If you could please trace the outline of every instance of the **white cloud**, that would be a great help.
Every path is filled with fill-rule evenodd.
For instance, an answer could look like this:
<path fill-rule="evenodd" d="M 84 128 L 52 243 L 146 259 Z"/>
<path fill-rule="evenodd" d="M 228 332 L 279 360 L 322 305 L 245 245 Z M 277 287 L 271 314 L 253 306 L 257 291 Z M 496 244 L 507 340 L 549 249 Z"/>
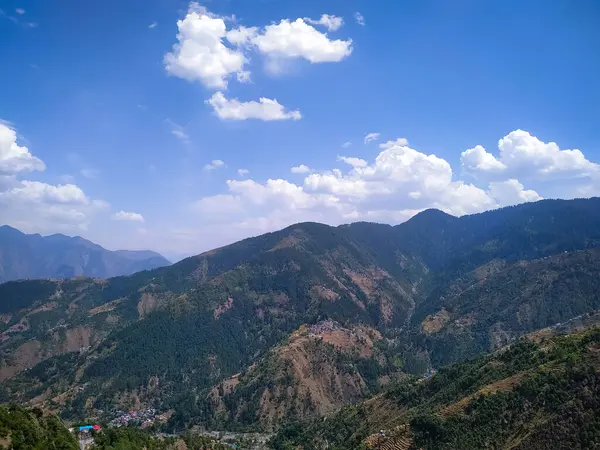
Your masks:
<path fill-rule="evenodd" d="M 352 40 L 330 40 L 326 34 L 320 32 L 300 18 L 293 21 L 282 19 L 279 24 L 266 25 L 263 32 L 253 37 L 252 42 L 260 52 L 270 58 L 272 64 L 276 64 L 278 59 L 291 59 L 302 58 L 312 63 L 339 62 L 352 53 Z"/>
<path fill-rule="evenodd" d="M 364 143 L 367 144 L 380 138 L 380 133 L 368 133 L 364 138 Z"/>
<path fill-rule="evenodd" d="M 45 171 L 45 164 L 39 159 L 31 154 L 27 147 L 18 145 L 16 132 L 4 123 L 0 122 L 0 175 L 15 175 L 23 172 L 40 171 Z"/>
<path fill-rule="evenodd" d="M 0 198 L 30 203 L 38 203 L 43 202 L 67 204 L 89 204 L 90 200 L 85 195 L 83 191 L 77 186 L 72 184 L 60 185 L 56 186 L 40 182 L 23 180 L 20 185 L 0 194 Z"/>
<path fill-rule="evenodd" d="M 410 147 L 406 139 L 401 138 L 380 144 L 380 152 L 375 159 L 370 161 L 350 156 L 338 156 L 338 160 L 348 165 L 344 171 L 336 168 L 326 171 L 316 172 L 303 165 L 293 168 L 291 172 L 304 174 L 303 180 L 297 183 L 282 179 L 269 179 L 263 183 L 251 179 L 227 181 L 228 192 L 201 199 L 194 204 L 195 210 L 200 212 L 205 227 L 212 230 L 225 229 L 223 239 L 229 241 L 269 231 L 302 221 L 318 221 L 333 225 L 362 220 L 392 222 L 403 222 L 425 208 L 437 208 L 455 215 L 475 213 L 508 205 L 540 200 L 542 196 L 535 190 L 527 189 L 516 178 L 507 178 L 479 186 L 456 179 L 451 166 L 447 161 L 435 155 L 424 153 Z"/>
<path fill-rule="evenodd" d="M 366 167 L 369 164 L 364 160 L 359 158 L 353 157 L 337 156 L 337 160 L 358 168 Z"/>
<path fill-rule="evenodd" d="M 15 11 L 17 14 L 21 15 L 25 14 L 26 11 L 24 9 L 20 8 L 16 8 Z"/>
<path fill-rule="evenodd" d="M 535 190 L 524 190 L 524 186 L 516 179 L 510 179 L 502 182 L 492 182 L 489 186 L 489 193 L 497 202 L 501 206 L 513 205 L 533 201 L 541 200 L 542 198 Z"/>
<path fill-rule="evenodd" d="M 154 22 L 148 26 L 149 29 L 153 29 L 157 27 L 157 22 Z"/>
<path fill-rule="evenodd" d="M 205 171 L 211 171 L 219 168 L 223 168 L 226 167 L 225 163 L 221 160 L 212 160 L 211 163 L 205 165 L 204 168 Z"/>
<path fill-rule="evenodd" d="M 480 144 L 475 147 L 464 151 L 461 155 L 461 164 L 464 170 L 468 172 L 501 172 L 505 170 L 506 166 L 485 150 Z"/>
<path fill-rule="evenodd" d="M 237 170 L 239 176 L 244 176 L 248 175 L 250 171 L 247 169 L 242 169 L 244 168 Z"/>
<path fill-rule="evenodd" d="M 64 184 L 54 185 L 37 181 L 18 179 L 26 173 L 34 170 L 43 171 L 46 167 L 41 160 L 31 154 L 27 148 L 17 143 L 17 135 L 13 128 L 7 122 L 0 122 L 0 211 L 2 211 L 2 222 L 18 228 L 26 232 L 50 232 L 86 229 L 93 217 L 98 213 L 104 211 L 109 207 L 105 201 L 90 199 L 79 186 L 72 183 L 72 177 L 64 178 L 69 181 Z"/>
<path fill-rule="evenodd" d="M 229 76 L 245 71 L 246 58 L 242 51 L 227 47 L 222 40 L 228 36 L 225 20 L 210 13 L 196 3 L 191 3 L 189 10 L 185 18 L 177 22 L 179 32 L 177 36 L 178 43 L 173 46 L 172 52 L 166 54 L 164 60 L 166 70 L 170 74 L 191 81 L 198 81 L 210 88 L 226 89 Z"/>
<path fill-rule="evenodd" d="M 237 81 L 243 84 L 251 83 L 252 82 L 251 73 L 252 72 L 244 70 L 237 73 L 236 77 Z"/>
<path fill-rule="evenodd" d="M 240 26 L 240 27 L 227 31 L 226 36 L 227 40 L 233 45 L 238 46 L 247 46 L 251 45 L 253 40 L 258 33 L 259 29 L 256 27 L 248 27 Z"/>
<path fill-rule="evenodd" d="M 329 31 L 337 31 L 343 24 L 343 18 L 332 15 L 324 14 L 317 20 L 298 18 L 296 20 L 284 19 L 263 27 L 241 25 L 228 28 L 227 22 L 236 23 L 235 17 L 228 18 L 211 13 L 205 8 L 194 2 L 190 4 L 186 17 L 177 22 L 178 29 L 177 42 L 171 51 L 164 56 L 165 70 L 170 74 L 192 82 L 199 81 L 207 87 L 222 90 L 227 89 L 228 81 L 234 76 L 241 83 L 250 83 L 252 74 L 246 68 L 249 61 L 248 53 L 256 51 L 267 58 L 265 68 L 274 73 L 280 73 L 288 60 L 304 59 L 312 63 L 339 62 L 352 53 L 352 40 L 330 39 L 327 34 L 317 30 L 311 24 L 323 26 Z"/>
<path fill-rule="evenodd" d="M 352 144 L 352 142 L 348 141 L 344 143 L 341 146 L 341 147 L 346 149 L 350 147 Z"/>
<path fill-rule="evenodd" d="M 339 157 L 340 160 L 350 165 L 351 169 L 345 172 L 338 169 L 317 173 L 311 172 L 305 165 L 294 168 L 293 173 L 306 173 L 303 183 L 295 184 L 283 179 L 270 179 L 263 184 L 250 179 L 242 181 L 228 180 L 228 193 L 202 199 L 195 204 L 196 209 L 201 210 L 204 217 L 210 218 L 212 209 L 218 210 L 218 219 L 231 225 L 230 231 L 237 229 L 237 237 L 247 236 L 249 232 L 261 232 L 268 231 L 300 221 L 312 220 L 335 224 L 359 220 L 403 221 L 419 211 L 433 206 L 460 215 L 497 207 L 498 203 L 488 192 L 476 186 L 452 180 L 452 169 L 446 161 L 433 155 L 427 155 L 393 141 L 381 145 L 382 150 L 373 163 L 354 157 Z"/>
<path fill-rule="evenodd" d="M 364 17 L 360 12 L 356 12 L 354 15 L 354 16 L 356 23 L 362 26 L 366 25 L 365 24 L 365 20 Z"/>
<path fill-rule="evenodd" d="M 70 184 L 56 186 L 35 181 L 22 180 L 7 190 L 0 192 L 0 207 L 3 211 L 2 218 L 3 222 L 27 232 L 50 232 L 80 230 L 85 230 L 96 215 L 108 209 L 109 205 L 105 201 L 89 199 L 78 186 Z"/>
<path fill-rule="evenodd" d="M 314 20 L 309 18 L 305 18 L 305 21 L 313 25 L 322 25 L 326 27 L 330 31 L 336 31 L 342 27 L 344 22 L 342 17 L 338 17 L 333 15 L 323 14 L 320 19 Z"/>
<path fill-rule="evenodd" d="M 141 214 L 133 212 L 128 212 L 121 210 L 113 215 L 113 220 L 123 221 L 144 222 L 144 218 Z"/>
<path fill-rule="evenodd" d="M 297 174 L 304 174 L 309 173 L 312 171 L 311 170 L 308 166 L 301 164 L 303 165 L 293 167 L 291 168 L 291 172 Z"/>
<path fill-rule="evenodd" d="M 587 160 L 580 150 L 561 150 L 557 144 L 553 142 L 546 143 L 526 131 L 516 129 L 498 141 L 499 157 L 487 152 L 481 145 L 461 153 L 461 164 L 465 172 L 478 176 L 484 176 L 501 175 L 505 177 L 516 177 L 530 179 L 555 179 L 597 177 L 600 172 L 600 165 Z"/>
<path fill-rule="evenodd" d="M 243 120 L 254 119 L 266 121 L 283 120 L 293 119 L 298 121 L 302 116 L 299 110 L 291 111 L 287 111 L 283 105 L 279 104 L 276 99 L 260 98 L 258 103 L 257 101 L 241 102 L 236 99 L 227 99 L 222 92 L 218 92 L 205 102 L 213 107 L 216 114 L 220 119 L 227 120 Z"/>

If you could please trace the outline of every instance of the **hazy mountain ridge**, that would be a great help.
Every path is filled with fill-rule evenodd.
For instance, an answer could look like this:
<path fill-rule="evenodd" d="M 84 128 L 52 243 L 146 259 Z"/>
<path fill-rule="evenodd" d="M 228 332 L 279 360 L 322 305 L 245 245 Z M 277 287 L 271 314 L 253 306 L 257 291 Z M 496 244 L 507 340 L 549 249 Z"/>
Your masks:
<path fill-rule="evenodd" d="M 169 261 L 157 253 L 145 250 L 141 251 L 128 251 L 124 250 L 112 251 L 107 250 L 96 244 L 80 237 L 70 237 L 60 234 L 45 236 L 37 234 L 25 234 L 14 228 L 5 225 L 0 227 L 0 283 L 20 279 L 47 278 L 67 278 L 77 276 L 83 276 L 101 278 L 107 278 L 122 275 L 127 275 L 140 271 L 170 265 Z"/>
<path fill-rule="evenodd" d="M 325 404 L 339 405 L 380 388 L 356 389 L 346 384 L 334 401 L 322 397 L 305 401 L 308 383 L 328 383 L 348 374 L 355 387 L 404 372 L 422 374 L 429 365 L 459 360 L 513 341 L 520 335 L 598 309 L 600 253 L 600 200 L 545 201 L 458 218 L 431 209 L 398 226 L 362 223 L 333 227 L 312 223 L 299 224 L 186 259 L 174 265 L 103 281 L 83 280 L 13 282 L 0 286 L 3 298 L 10 298 L 3 316 L 2 369 L 13 377 L 17 360 L 21 369 L 43 362 L 3 383 L 3 397 L 33 402 L 73 417 L 94 415 L 118 406 L 150 404 L 175 410 L 171 425 L 180 427 L 190 423 L 220 423 L 230 427 L 275 427 L 288 417 L 305 418 L 326 411 Z M 316 324 L 331 318 L 347 331 L 363 325 L 383 335 L 376 344 L 378 357 L 366 364 L 363 357 L 334 348 L 324 370 L 333 376 L 317 381 L 301 371 L 275 371 L 270 381 L 268 363 L 303 324 Z M 223 397 L 215 406 L 217 421 L 207 413 L 207 396 L 224 381 L 242 371 L 247 382 Z M 307 367 L 315 367 L 326 353 L 305 343 L 294 350 L 306 355 Z M 264 384 L 278 379 L 292 380 L 290 396 Z M 261 399 L 264 394 L 275 400 L 266 409 Z M 558 290 L 553 279 L 565 285 Z"/>

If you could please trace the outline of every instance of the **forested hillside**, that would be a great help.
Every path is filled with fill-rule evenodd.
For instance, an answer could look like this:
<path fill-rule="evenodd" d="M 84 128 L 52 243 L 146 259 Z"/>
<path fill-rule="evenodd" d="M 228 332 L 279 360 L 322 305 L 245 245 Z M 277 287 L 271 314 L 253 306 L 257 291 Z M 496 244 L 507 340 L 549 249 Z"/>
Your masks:
<path fill-rule="evenodd" d="M 28 410 L 18 406 L 0 406 L 0 449 L 23 450 L 37 449 L 60 450 L 78 450 L 79 446 L 73 435 L 68 430 L 60 419 L 54 415 L 44 415 L 40 409 Z"/>
<path fill-rule="evenodd" d="M 339 412 L 314 422 L 290 424 L 283 428 L 271 442 L 274 449 L 313 448 L 348 449 L 368 448 L 477 449 L 485 448 L 506 449 L 552 449 L 597 448 L 600 437 L 600 422 L 597 412 L 600 402 L 600 329 L 595 328 L 578 334 L 556 337 L 536 344 L 526 339 L 491 355 L 445 367 L 432 377 L 403 383 L 383 394 L 357 405 L 344 408 Z"/>
<path fill-rule="evenodd" d="M 600 309 L 600 199 L 562 201 L 542 201 L 459 218 L 432 209 L 398 226 L 360 223 L 335 227 L 306 222 L 204 253 L 168 267 L 110 279 L 35 280 L 0 284 L 1 398 L 43 406 L 69 418 L 104 417 L 119 409 L 152 407 L 171 412 L 170 430 L 196 424 L 241 429 L 273 429 L 289 419 L 307 419 L 368 396 L 411 374 L 421 376 L 430 367 L 460 361 L 516 341 L 523 334 Z M 334 320 L 344 336 L 344 346 L 328 340 L 330 335 L 303 330 Z M 367 340 L 372 342 L 371 357 L 363 353 Z M 314 376 L 324 366 L 329 377 Z M 362 332 L 364 339 L 355 343 L 353 339 Z"/>

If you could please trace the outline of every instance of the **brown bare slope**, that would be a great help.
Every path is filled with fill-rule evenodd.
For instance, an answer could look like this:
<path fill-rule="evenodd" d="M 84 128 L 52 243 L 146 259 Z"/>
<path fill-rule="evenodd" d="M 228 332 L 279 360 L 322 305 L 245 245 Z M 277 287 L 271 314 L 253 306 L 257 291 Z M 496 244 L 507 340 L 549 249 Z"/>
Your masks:
<path fill-rule="evenodd" d="M 304 325 L 290 335 L 285 343 L 274 348 L 260 361 L 242 373 L 221 382 L 211 390 L 207 401 L 223 423 L 217 425 L 232 427 L 258 423 L 263 430 L 274 430 L 285 421 L 307 419 L 329 413 L 346 404 L 357 402 L 378 386 L 381 381 L 379 375 L 395 371 L 377 345 L 382 339 L 381 334 L 375 329 L 363 326 L 344 327 L 333 321 L 324 321 L 310 326 Z"/>
<path fill-rule="evenodd" d="M 600 400 L 600 329 L 593 328 L 576 334 L 551 337 L 541 346 L 526 339 L 488 356 L 446 367 L 430 379 L 421 379 L 401 385 L 360 404 L 344 408 L 324 419 L 290 425 L 281 430 L 272 442 L 272 448 L 321 448 L 356 449 L 364 445 L 368 448 L 472 449 L 489 448 L 503 449 L 594 448 L 600 438 L 600 420 L 597 414 L 597 405 Z"/>

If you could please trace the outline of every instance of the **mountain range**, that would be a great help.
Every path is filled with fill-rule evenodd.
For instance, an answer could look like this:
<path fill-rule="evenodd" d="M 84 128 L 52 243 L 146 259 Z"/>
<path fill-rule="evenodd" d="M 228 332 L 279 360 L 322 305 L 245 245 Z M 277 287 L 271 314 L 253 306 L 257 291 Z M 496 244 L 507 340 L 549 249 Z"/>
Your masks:
<path fill-rule="evenodd" d="M 106 278 L 123 275 L 127 275 L 140 271 L 172 264 L 159 254 L 151 251 L 129 251 L 125 250 L 111 251 L 80 237 L 70 237 L 60 234 L 45 236 L 37 234 L 26 234 L 14 228 L 5 225 L 0 227 L 0 283 L 18 279 L 45 278 L 66 278 L 80 276 L 100 278 Z"/>
<path fill-rule="evenodd" d="M 273 431 L 290 422 L 311 420 L 409 381 L 433 368 L 463 361 L 516 344 L 523 335 L 600 310 L 600 198 L 582 200 L 546 200 L 458 218 L 436 210 L 425 211 L 397 227 L 363 222 L 335 227 L 314 223 L 303 223 L 191 257 L 173 265 L 110 279 L 86 278 L 14 281 L 0 285 L 0 399 L 53 410 L 67 419 L 96 418 L 109 420 L 117 410 L 152 407 L 169 412 L 168 428 L 176 431 L 196 424 L 216 429 Z M 419 429 L 407 419 L 413 434 Z M 288 435 L 280 439 L 293 442 Z"/>

